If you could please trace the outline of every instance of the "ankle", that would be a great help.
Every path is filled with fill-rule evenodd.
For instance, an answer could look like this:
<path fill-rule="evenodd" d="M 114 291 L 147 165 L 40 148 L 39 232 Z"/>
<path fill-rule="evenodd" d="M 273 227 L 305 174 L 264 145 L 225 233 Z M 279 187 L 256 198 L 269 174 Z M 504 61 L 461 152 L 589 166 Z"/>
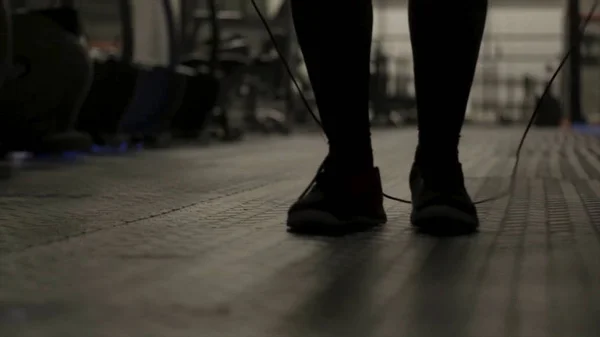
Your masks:
<path fill-rule="evenodd" d="M 460 163 L 458 150 L 457 147 L 439 146 L 428 147 L 426 146 L 418 145 L 415 154 L 415 163 L 420 166 L 428 166 L 442 164 L 442 165 L 453 164 L 458 164 Z"/>
<path fill-rule="evenodd" d="M 360 171 L 353 171 L 341 170 L 334 167 L 326 166 L 325 168 L 317 178 L 317 183 L 322 189 L 334 194 L 338 197 L 356 200 L 378 200 L 382 198 L 382 185 L 380 173 L 378 168 L 374 167 Z"/>
<path fill-rule="evenodd" d="M 358 150 L 355 152 L 330 151 L 328 155 L 327 163 L 327 167 L 335 171 L 352 175 L 359 174 L 370 171 L 374 168 L 374 157 L 371 149 L 366 150 Z"/>

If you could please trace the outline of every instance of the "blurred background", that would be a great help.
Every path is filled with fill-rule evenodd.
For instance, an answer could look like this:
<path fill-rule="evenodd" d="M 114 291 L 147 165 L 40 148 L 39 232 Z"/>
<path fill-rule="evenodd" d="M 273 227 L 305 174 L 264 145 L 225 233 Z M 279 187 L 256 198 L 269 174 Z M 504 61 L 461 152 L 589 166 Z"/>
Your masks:
<path fill-rule="evenodd" d="M 108 148 L 169 147 L 174 140 L 233 141 L 252 133 L 286 135 L 294 131 L 315 129 L 314 124 L 276 54 L 273 44 L 248 0 L 63 0 L 11 0 L 5 2 L 12 18 L 12 44 L 5 38 L 7 74 L 0 96 L 1 108 L 10 115 L 0 138 L 3 152 L 26 151 L 34 153 L 81 151 L 103 151 Z M 542 110 L 534 124 L 547 127 L 596 124 L 600 122 L 600 97 L 597 93 L 600 76 L 600 18 L 593 17 L 583 38 L 572 33 L 586 15 L 590 1 L 537 0 L 533 1 L 493 0 L 468 111 L 468 121 L 477 124 L 508 125 L 527 123 L 536 104 L 541 103 Z M 405 1 L 376 0 L 372 69 L 371 115 L 374 127 L 406 127 L 416 123 L 411 53 Z M 289 0 L 259 0 L 277 39 L 310 102 L 314 103 L 289 15 Z M 539 102 L 542 91 L 568 47 L 574 43 L 581 45 L 553 85 L 544 102 Z M 62 40 L 61 48 L 43 42 Z M 440 47 L 439 62 L 444 62 L 444 49 Z"/>

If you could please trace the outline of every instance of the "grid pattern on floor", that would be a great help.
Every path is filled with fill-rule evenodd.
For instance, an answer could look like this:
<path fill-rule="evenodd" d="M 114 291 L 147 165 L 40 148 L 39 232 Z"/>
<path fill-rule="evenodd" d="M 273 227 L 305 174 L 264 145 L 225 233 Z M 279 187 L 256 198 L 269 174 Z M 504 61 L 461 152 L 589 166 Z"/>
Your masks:
<path fill-rule="evenodd" d="M 590 136 L 535 130 L 526 143 L 513 195 L 481 206 L 482 230 L 476 237 L 439 239 L 413 234 L 408 223 L 409 206 L 390 202 L 386 204 L 390 222 L 381 229 L 342 238 L 306 238 L 285 233 L 283 223 L 286 209 L 306 184 L 325 153 L 322 138 L 308 135 L 252 141 L 240 144 L 141 153 L 134 157 L 91 158 L 70 167 L 23 172 L 0 187 L 0 336 L 341 336 L 600 336 L 600 311 L 600 142 Z M 465 132 L 461 151 L 469 189 L 477 199 L 492 196 L 507 188 L 520 130 L 469 129 Z M 375 152 L 388 193 L 406 197 L 408 193 L 406 178 L 414 151 L 415 131 L 377 131 L 374 136 Z"/>

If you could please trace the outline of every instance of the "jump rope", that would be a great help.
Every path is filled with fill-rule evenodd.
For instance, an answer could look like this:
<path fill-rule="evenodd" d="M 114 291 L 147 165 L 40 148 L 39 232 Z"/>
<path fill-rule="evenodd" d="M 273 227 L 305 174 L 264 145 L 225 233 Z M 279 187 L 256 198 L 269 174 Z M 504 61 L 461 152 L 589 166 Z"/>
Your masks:
<path fill-rule="evenodd" d="M 518 145 L 515 155 L 515 160 L 510 177 L 510 183 L 508 188 L 503 192 L 495 196 L 476 201 L 475 204 L 480 204 L 498 200 L 511 195 L 516 186 L 517 170 L 518 170 L 521 153 L 526 139 L 533 124 L 540 110 L 541 104 L 549 92 L 555 80 L 573 52 L 576 48 L 580 48 L 580 44 L 574 43 L 569 48 L 563 57 L 546 86 L 536 105 Z M 281 62 L 289 75 L 307 110 L 318 125 L 325 134 L 322 124 L 309 103 L 290 66 L 289 62 L 285 57 L 278 44 L 270 26 L 257 4 L 255 0 L 250 0 L 264 27 L 268 34 Z M 579 30 L 579 34 L 583 35 L 599 4 L 600 0 L 595 0 L 588 13 Z M 309 185 L 302 194 L 303 197 L 313 186 L 316 182 L 318 175 L 322 170 L 326 161 L 323 161 L 319 167 L 317 173 Z M 411 205 L 411 201 L 399 198 L 383 193 L 384 197 L 391 200 Z"/>

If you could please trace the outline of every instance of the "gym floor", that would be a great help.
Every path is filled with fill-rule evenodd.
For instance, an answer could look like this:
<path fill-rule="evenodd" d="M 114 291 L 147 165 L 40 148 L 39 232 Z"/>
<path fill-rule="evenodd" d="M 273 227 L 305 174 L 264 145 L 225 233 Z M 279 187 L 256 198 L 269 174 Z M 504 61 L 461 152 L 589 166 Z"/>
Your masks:
<path fill-rule="evenodd" d="M 564 336 L 600 337 L 600 140 L 592 135 L 534 130 L 525 144 L 517 187 L 511 197 L 480 205 L 483 222 L 479 235 L 459 238 L 436 238 L 415 234 L 408 225 L 409 206 L 387 201 L 389 223 L 381 229 L 339 238 L 301 237 L 286 233 L 284 223 L 286 209 L 308 183 L 325 152 L 324 139 L 308 134 L 250 140 L 236 144 L 142 152 L 120 157 L 90 157 L 67 166 L 48 165 L 20 173 L 2 184 L 0 224 L 0 336 L 116 337 L 120 336 L 167 337 L 368 336 L 529 337 Z M 469 128 L 463 136 L 462 154 L 470 191 L 479 199 L 496 195 L 508 186 L 513 156 L 523 128 L 504 129 Z M 403 198 L 408 196 L 407 178 L 417 134 L 412 130 L 375 131 L 375 150 L 387 192 Z"/>

